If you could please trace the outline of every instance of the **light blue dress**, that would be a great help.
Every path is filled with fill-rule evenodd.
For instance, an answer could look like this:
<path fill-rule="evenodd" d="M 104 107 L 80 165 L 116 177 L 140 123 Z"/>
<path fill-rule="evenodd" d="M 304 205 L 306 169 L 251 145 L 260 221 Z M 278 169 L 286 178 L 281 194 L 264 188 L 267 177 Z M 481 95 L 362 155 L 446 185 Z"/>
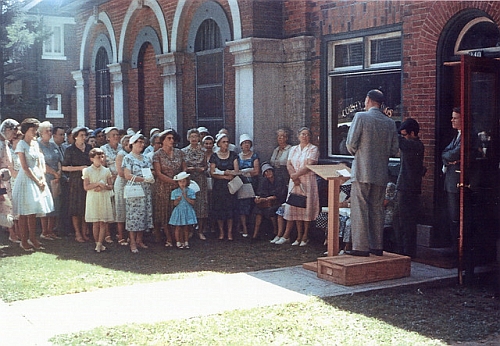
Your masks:
<path fill-rule="evenodd" d="M 34 181 L 28 177 L 24 169 L 20 169 L 13 188 L 13 215 L 29 215 L 36 214 L 36 216 L 44 216 L 54 210 L 53 200 L 48 186 L 42 191 Z M 36 140 L 32 141 L 30 145 L 22 139 L 17 145 L 15 153 L 24 153 L 28 167 L 30 168 L 35 176 L 40 179 L 44 176 L 44 172 L 40 169 L 40 164 L 44 162 L 44 156 Z"/>
<path fill-rule="evenodd" d="M 179 204 L 173 209 L 169 223 L 169 224 L 177 226 L 181 226 L 192 225 L 197 224 L 196 212 L 191 204 L 183 197 L 181 197 Z M 180 196 L 182 196 L 182 190 L 178 188 L 171 192 L 171 200 L 175 200 Z M 193 190 L 186 186 L 186 194 L 188 198 L 192 199 L 196 199 L 196 194 Z"/>

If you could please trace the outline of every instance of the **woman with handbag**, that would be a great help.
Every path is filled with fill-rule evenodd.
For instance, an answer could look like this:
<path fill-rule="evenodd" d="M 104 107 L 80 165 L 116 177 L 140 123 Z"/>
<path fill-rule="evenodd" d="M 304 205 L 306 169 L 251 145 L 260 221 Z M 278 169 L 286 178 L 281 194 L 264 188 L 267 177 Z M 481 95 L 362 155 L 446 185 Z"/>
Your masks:
<path fill-rule="evenodd" d="M 138 253 L 138 247 L 144 248 L 148 248 L 143 241 L 143 232 L 153 228 L 153 213 L 151 187 L 149 186 L 155 181 L 152 175 L 146 174 L 146 172 L 151 171 L 151 162 L 142 153 L 145 143 L 145 137 L 139 132 L 130 137 L 129 146 L 132 149 L 130 153 L 124 157 L 122 165 L 124 172 L 124 176 L 128 183 L 124 190 L 124 196 L 126 199 L 126 220 L 125 229 L 129 232 L 130 246 L 131 253 Z M 136 190 L 141 193 L 131 194 L 127 195 L 127 187 L 130 186 L 130 190 Z"/>
<path fill-rule="evenodd" d="M 310 143 L 312 135 L 310 129 L 306 127 L 302 127 L 298 132 L 299 145 L 292 147 L 290 151 L 287 166 L 290 177 L 288 192 L 289 196 L 285 205 L 284 218 L 287 222 L 285 233 L 275 244 L 281 245 L 290 241 L 289 238 L 294 222 L 297 227 L 298 237 L 292 245 L 306 246 L 309 243 L 308 234 L 310 222 L 315 220 L 320 213 L 318 188 L 315 173 L 308 169 L 306 165 L 312 165 L 317 164 L 319 157 L 319 152 L 318 147 Z M 296 206 L 300 204 L 291 201 L 291 199 L 302 200 L 306 199 L 304 205 Z"/>
<path fill-rule="evenodd" d="M 115 215 L 115 222 L 117 223 L 118 243 L 121 245 L 125 246 L 129 245 L 125 236 L 126 208 L 126 203 L 123 195 L 125 186 L 127 184 L 127 180 L 125 179 L 124 172 L 122 165 L 124 157 L 130 153 L 131 149 L 129 146 L 129 141 L 132 135 L 124 135 L 120 141 L 121 146 L 121 150 L 117 154 L 115 163 L 117 171 L 117 175 L 116 179 L 114 183 Z"/>
<path fill-rule="evenodd" d="M 255 192 L 257 188 L 258 177 L 260 172 L 260 161 L 258 155 L 251 150 L 253 143 L 251 137 L 247 134 L 242 134 L 239 140 L 241 151 L 238 155 L 238 165 L 244 185 L 238 192 L 237 199 L 238 197 L 238 213 L 240 217 L 240 223 L 242 227 L 242 233 L 243 237 L 248 237 L 247 216 L 250 215 L 254 205 Z"/>
<path fill-rule="evenodd" d="M 60 239 L 54 232 L 54 228 L 57 223 L 57 217 L 59 216 L 60 206 L 60 180 L 62 172 L 61 169 L 62 159 L 56 144 L 50 141 L 52 137 L 52 123 L 45 121 L 40 124 L 38 131 L 40 135 L 39 141 L 39 146 L 44 156 L 46 166 L 45 178 L 52 195 L 54 203 L 54 211 L 40 218 L 42 229 L 42 233 L 40 238 L 48 240 Z"/>
<path fill-rule="evenodd" d="M 272 154 L 269 162 L 274 168 L 274 175 L 282 178 L 287 184 L 290 178 L 287 167 L 287 163 L 290 150 L 292 146 L 291 146 L 289 142 L 290 138 L 290 131 L 285 128 L 281 128 L 276 131 L 278 146 L 274 150 Z"/>
<path fill-rule="evenodd" d="M 200 143 L 200 137 L 197 128 L 192 128 L 187 133 L 187 139 L 190 144 L 181 150 L 185 153 L 186 172 L 190 174 L 190 179 L 196 182 L 201 190 L 196 195 L 194 206 L 196 213 L 198 229 L 198 235 L 200 240 L 207 240 L 204 234 L 206 222 L 208 217 L 208 195 L 207 182 L 205 174 L 207 163 L 205 158 L 205 154 Z"/>
<path fill-rule="evenodd" d="M 233 240 L 233 236 L 232 232 L 233 226 L 233 221 L 236 211 L 236 195 L 230 193 L 228 183 L 238 174 L 238 158 L 237 154 L 229 150 L 229 139 L 226 133 L 221 133 L 216 136 L 216 145 L 220 148 L 210 157 L 210 173 L 213 179 L 213 211 L 214 217 L 217 221 L 219 229 L 219 240 L 224 240 L 224 223 L 227 222 L 227 228 L 228 240 Z"/>

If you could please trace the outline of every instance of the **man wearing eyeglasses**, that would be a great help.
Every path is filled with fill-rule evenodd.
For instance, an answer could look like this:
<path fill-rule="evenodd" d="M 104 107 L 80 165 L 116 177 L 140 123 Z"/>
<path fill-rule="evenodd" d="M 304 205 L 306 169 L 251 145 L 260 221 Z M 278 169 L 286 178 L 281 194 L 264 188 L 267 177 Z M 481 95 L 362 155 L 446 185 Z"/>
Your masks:
<path fill-rule="evenodd" d="M 409 118 L 402 123 L 399 129 L 400 169 L 396 185 L 397 193 L 398 222 L 395 224 L 396 238 L 398 247 L 397 252 L 404 255 L 412 257 L 416 257 L 417 247 L 416 243 L 417 237 L 417 225 L 420 209 L 420 201 L 422 177 L 425 173 L 425 169 L 423 165 L 424 151 L 424 146 L 419 137 L 419 124 L 415 119 Z"/>

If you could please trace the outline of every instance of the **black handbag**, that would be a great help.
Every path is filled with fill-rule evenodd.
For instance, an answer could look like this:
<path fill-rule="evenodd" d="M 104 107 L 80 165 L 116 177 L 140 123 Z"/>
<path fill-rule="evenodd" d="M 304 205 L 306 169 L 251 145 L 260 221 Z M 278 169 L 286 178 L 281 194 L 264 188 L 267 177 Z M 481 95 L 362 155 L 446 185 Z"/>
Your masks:
<path fill-rule="evenodd" d="M 307 198 L 307 196 L 303 194 L 299 194 L 291 192 L 290 192 L 286 202 L 286 204 L 297 207 L 302 208 L 306 208 Z M 304 193 L 305 193 L 301 185 L 300 187 Z M 292 190 L 295 189 L 295 185 Z"/>

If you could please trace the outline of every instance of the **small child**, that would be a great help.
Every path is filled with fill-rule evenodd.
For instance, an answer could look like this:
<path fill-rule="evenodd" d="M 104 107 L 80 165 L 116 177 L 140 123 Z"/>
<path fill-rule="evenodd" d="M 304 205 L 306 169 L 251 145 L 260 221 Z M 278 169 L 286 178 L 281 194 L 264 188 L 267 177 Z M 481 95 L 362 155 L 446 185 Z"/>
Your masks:
<path fill-rule="evenodd" d="M 114 214 L 111 199 L 113 186 L 112 183 L 112 175 L 110 170 L 102 165 L 105 160 L 104 153 L 100 148 L 94 148 L 90 150 L 89 155 L 92 165 L 82 170 L 82 176 L 84 188 L 87 192 L 86 197 L 86 203 L 85 222 L 93 222 L 93 234 L 96 244 L 95 251 L 98 253 L 107 249 L 102 245 L 107 230 L 108 222 L 114 222 Z"/>
<path fill-rule="evenodd" d="M 188 187 L 190 182 L 189 179 L 190 173 L 182 172 L 174 176 L 173 180 L 178 182 L 179 188 L 175 189 L 171 194 L 171 198 L 174 202 L 175 207 L 172 212 L 169 224 L 175 226 L 175 235 L 177 248 L 182 249 L 189 249 L 189 245 L 188 241 L 189 235 L 189 226 L 197 224 L 196 214 L 193 206 L 195 202 L 196 195 L 194 191 Z"/>

